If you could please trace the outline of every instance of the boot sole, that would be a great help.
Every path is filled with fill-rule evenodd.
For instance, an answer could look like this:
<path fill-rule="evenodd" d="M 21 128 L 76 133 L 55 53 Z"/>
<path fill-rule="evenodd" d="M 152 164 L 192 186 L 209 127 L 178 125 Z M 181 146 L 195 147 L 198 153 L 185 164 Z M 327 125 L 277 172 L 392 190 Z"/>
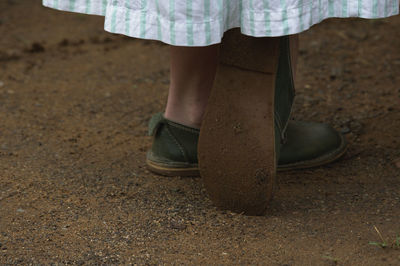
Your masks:
<path fill-rule="evenodd" d="M 274 103 L 275 83 L 279 51 L 279 38 L 263 42 L 249 42 L 249 37 L 238 37 L 248 39 L 238 43 L 239 49 L 230 46 L 226 51 L 232 51 L 233 54 L 221 54 L 222 61 L 217 72 L 215 83 L 211 93 L 200 131 L 198 150 L 199 170 L 205 187 L 213 203 L 221 208 L 248 215 L 261 215 L 265 213 L 267 206 L 273 195 L 276 181 L 276 154 L 274 124 Z M 240 54 L 244 51 L 251 54 Z M 261 55 L 258 51 L 264 51 Z"/>

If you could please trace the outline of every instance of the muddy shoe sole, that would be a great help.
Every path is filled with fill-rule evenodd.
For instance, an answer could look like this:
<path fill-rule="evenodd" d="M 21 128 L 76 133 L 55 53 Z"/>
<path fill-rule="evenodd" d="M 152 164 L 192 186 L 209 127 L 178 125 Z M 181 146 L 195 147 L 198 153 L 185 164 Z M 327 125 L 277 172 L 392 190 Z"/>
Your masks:
<path fill-rule="evenodd" d="M 276 169 L 281 133 L 275 120 L 275 89 L 281 38 L 256 38 L 237 36 L 243 43 L 237 43 L 239 49 L 232 47 L 226 48 L 227 54 L 221 54 L 221 61 L 202 124 L 200 132 L 198 148 L 199 170 L 205 187 L 212 201 L 221 208 L 249 215 L 260 215 L 264 214 L 275 189 L 276 179 Z"/>

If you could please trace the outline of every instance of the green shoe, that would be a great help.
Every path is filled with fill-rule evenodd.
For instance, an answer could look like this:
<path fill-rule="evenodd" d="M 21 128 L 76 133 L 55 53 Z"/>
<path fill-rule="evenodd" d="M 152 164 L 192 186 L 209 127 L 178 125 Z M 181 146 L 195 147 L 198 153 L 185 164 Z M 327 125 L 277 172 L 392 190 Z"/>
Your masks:
<path fill-rule="evenodd" d="M 199 172 L 197 154 L 197 149 L 199 134 L 199 130 L 197 129 L 188 127 L 165 119 L 161 113 L 158 113 L 152 117 L 149 123 L 149 135 L 154 137 L 152 147 L 148 152 L 146 162 L 149 169 L 155 173 L 167 176 L 199 176 Z"/>
<path fill-rule="evenodd" d="M 340 158 L 347 151 L 347 142 L 344 136 L 340 133 L 336 131 L 330 126 L 326 124 L 300 121 L 289 121 L 286 131 L 286 137 L 284 142 L 281 146 L 281 151 L 278 164 L 278 171 L 301 169 L 319 166 L 332 162 Z"/>
<path fill-rule="evenodd" d="M 197 148 L 199 133 L 198 129 L 188 127 L 171 121 L 164 118 L 162 114 L 158 113 L 151 118 L 149 125 L 149 135 L 154 137 L 152 148 L 147 152 L 147 164 L 149 169 L 155 173 L 167 176 L 199 176 L 197 153 Z M 281 147 L 280 157 L 278 163 L 278 171 L 283 171 L 308 168 L 320 166 L 334 161 L 341 157 L 346 151 L 347 143 L 343 135 L 336 131 L 328 125 L 320 123 L 294 121 L 290 121 L 286 130 L 286 137 L 284 143 Z"/>

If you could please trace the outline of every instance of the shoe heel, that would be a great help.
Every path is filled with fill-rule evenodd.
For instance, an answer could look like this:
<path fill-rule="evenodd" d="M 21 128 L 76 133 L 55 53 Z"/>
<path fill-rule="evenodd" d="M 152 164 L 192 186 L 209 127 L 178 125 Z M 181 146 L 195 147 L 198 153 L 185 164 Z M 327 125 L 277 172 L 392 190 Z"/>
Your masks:
<path fill-rule="evenodd" d="M 249 215 L 263 215 L 274 192 L 277 160 L 276 150 L 279 150 L 280 135 L 276 137 L 274 113 L 275 85 L 278 66 L 280 43 L 280 38 L 258 38 L 242 36 L 236 29 L 226 33 L 221 49 L 220 63 L 200 132 L 198 148 L 198 153 L 200 173 L 207 191 L 212 201 L 221 208 Z"/>

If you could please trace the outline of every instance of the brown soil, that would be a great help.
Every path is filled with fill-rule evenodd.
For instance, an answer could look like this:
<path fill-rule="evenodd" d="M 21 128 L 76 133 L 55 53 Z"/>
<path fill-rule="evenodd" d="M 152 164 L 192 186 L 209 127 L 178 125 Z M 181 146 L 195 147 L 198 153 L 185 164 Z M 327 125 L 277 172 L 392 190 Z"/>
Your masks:
<path fill-rule="evenodd" d="M 156 176 L 148 172 L 144 166 L 145 156 L 151 140 L 146 134 L 148 120 L 152 114 L 163 109 L 168 88 L 168 46 L 159 43 L 132 39 L 103 32 L 103 18 L 55 11 L 41 7 L 40 1 L 0 0 L 0 264 L 81 264 L 118 263 L 159 264 L 164 263 L 209 264 L 326 265 L 400 265 L 400 248 L 393 243 L 400 230 L 400 16 L 372 21 L 356 19 L 326 21 L 301 35 L 301 46 L 295 118 L 327 122 L 345 133 L 350 143 L 349 151 L 341 161 L 320 168 L 279 174 L 279 190 L 266 217 L 250 217 L 217 210 L 207 197 L 200 179 Z M 373 226 L 379 229 L 389 246 L 385 249 L 369 244 L 370 241 L 381 241 Z"/>

